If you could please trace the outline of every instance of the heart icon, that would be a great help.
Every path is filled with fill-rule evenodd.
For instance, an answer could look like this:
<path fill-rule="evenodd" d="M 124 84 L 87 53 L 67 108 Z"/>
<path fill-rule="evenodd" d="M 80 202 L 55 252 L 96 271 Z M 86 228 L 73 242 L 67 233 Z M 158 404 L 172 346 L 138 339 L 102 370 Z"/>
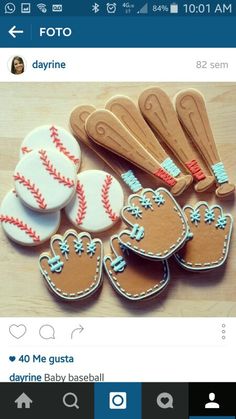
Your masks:
<path fill-rule="evenodd" d="M 10 356 L 9 359 L 12 363 L 13 362 L 16 360 L 16 357 L 14 356 Z"/>
<path fill-rule="evenodd" d="M 18 325 L 13 324 L 13 325 L 10 326 L 9 329 L 10 334 L 15 338 L 18 339 L 22 338 L 25 334 L 27 330 L 26 326 L 22 324 Z"/>

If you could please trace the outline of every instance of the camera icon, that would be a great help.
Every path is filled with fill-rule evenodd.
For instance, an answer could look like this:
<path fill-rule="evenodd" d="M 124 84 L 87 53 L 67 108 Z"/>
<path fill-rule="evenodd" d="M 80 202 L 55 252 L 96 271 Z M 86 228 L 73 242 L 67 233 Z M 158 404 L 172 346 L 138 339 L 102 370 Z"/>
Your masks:
<path fill-rule="evenodd" d="M 117 4 L 115 3 L 108 3 L 106 4 L 107 8 L 107 13 L 114 13 L 116 12 Z"/>
<path fill-rule="evenodd" d="M 112 409 L 126 409 L 127 407 L 127 393 L 125 392 L 110 392 L 109 395 L 109 408 Z"/>

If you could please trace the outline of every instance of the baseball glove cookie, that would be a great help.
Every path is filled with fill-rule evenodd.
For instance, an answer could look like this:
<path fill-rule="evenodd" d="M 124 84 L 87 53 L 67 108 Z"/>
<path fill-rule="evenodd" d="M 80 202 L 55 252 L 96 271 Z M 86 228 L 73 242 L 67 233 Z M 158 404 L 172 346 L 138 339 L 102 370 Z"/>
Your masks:
<path fill-rule="evenodd" d="M 169 273 L 168 262 L 164 260 L 164 261 L 157 262 L 153 260 L 148 260 L 144 263 L 143 259 L 127 248 L 119 242 L 117 234 L 111 238 L 110 243 L 112 254 L 104 257 L 104 265 L 109 279 L 112 285 L 117 292 L 128 300 L 137 301 L 153 297 L 160 293 L 167 285 L 169 281 Z"/>
<path fill-rule="evenodd" d="M 121 231 L 119 235 L 119 241 L 126 246 L 141 256 L 158 260 L 167 259 L 183 245 L 187 237 L 188 231 L 187 221 L 181 209 L 169 191 L 163 188 L 159 188 L 155 190 L 151 189 L 144 189 L 140 195 L 136 194 L 129 196 L 128 205 L 124 207 L 121 214 L 123 219 L 131 229 Z"/>
<path fill-rule="evenodd" d="M 188 270 L 199 271 L 213 269 L 222 265 L 226 260 L 229 248 L 233 222 L 232 216 L 229 214 L 224 214 L 222 208 L 217 205 L 211 207 L 205 202 L 200 202 L 194 207 L 188 205 L 184 207 L 185 214 L 188 220 L 190 232 L 189 235 L 189 239 L 181 250 L 176 253 L 175 257 L 179 264 Z"/>
<path fill-rule="evenodd" d="M 48 287 L 54 293 L 61 298 L 70 301 L 79 300 L 88 297 L 94 293 L 102 283 L 102 265 L 103 251 L 101 239 L 92 239 L 89 233 L 83 232 L 79 234 L 74 230 L 68 230 L 63 236 L 59 235 L 52 236 L 50 246 L 50 252 L 41 254 L 39 260 L 39 267 Z"/>

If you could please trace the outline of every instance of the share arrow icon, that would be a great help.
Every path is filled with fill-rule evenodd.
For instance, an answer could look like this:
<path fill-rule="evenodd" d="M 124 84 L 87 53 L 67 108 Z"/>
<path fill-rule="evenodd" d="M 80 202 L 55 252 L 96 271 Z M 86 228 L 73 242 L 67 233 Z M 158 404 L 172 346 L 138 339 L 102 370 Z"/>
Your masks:
<path fill-rule="evenodd" d="M 15 24 L 8 32 L 13 38 L 17 38 L 16 37 L 17 34 L 21 34 L 25 32 L 22 30 L 16 29 L 16 28 Z"/>

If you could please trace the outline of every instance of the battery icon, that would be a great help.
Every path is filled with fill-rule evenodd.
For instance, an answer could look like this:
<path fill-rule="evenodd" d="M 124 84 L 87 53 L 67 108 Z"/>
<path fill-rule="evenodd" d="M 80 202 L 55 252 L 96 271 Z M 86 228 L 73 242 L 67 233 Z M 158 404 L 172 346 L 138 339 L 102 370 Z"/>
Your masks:
<path fill-rule="evenodd" d="M 178 4 L 177 3 L 173 3 L 171 4 L 170 5 L 170 13 L 174 13 L 172 14 L 177 13 L 178 13 Z"/>

